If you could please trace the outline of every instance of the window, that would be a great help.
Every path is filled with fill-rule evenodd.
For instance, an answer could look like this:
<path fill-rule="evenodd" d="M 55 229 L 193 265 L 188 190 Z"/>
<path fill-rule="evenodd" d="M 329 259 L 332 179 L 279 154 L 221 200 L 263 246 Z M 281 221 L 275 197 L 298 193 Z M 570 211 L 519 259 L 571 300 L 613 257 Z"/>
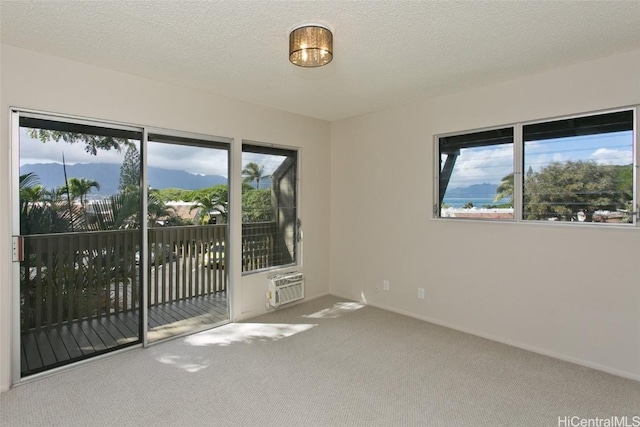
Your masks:
<path fill-rule="evenodd" d="M 300 223 L 297 216 L 297 163 L 298 153 L 294 150 L 261 146 L 243 143 L 242 166 L 243 187 L 242 192 L 242 272 L 249 272 L 268 268 L 295 264 L 297 260 L 298 235 Z"/>
<path fill-rule="evenodd" d="M 439 140 L 439 185 L 437 210 L 441 217 L 464 217 L 494 219 L 513 218 L 513 173 L 513 127 L 438 138 Z M 510 183 L 510 189 L 507 184 L 495 185 L 502 182 Z"/>
<path fill-rule="evenodd" d="M 524 177 L 523 182 L 524 189 L 523 218 L 529 220 L 575 221 L 584 222 L 633 222 L 629 212 L 633 210 L 633 111 L 623 111 L 593 116 L 581 117 L 527 125 L 523 126 L 524 153 L 523 160 Z"/>
<path fill-rule="evenodd" d="M 465 134 L 437 137 L 439 168 L 436 212 L 439 217 L 488 219 L 511 219 L 527 221 L 569 221 L 581 223 L 634 223 L 634 109 L 552 120 Z"/>

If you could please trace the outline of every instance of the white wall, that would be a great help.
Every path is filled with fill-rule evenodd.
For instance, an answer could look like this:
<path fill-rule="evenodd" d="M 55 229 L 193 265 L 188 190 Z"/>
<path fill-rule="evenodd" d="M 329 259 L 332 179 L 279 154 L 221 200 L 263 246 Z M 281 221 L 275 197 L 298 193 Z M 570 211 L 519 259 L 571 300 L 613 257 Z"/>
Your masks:
<path fill-rule="evenodd" d="M 0 217 L 4 218 L 0 226 L 0 262 L 0 391 L 6 390 L 10 384 L 11 293 L 16 284 L 12 283 L 10 255 L 10 220 L 12 212 L 8 202 L 10 195 L 10 171 L 9 107 L 20 107 L 81 116 L 234 138 L 233 153 L 233 166 L 238 175 L 240 168 L 240 144 L 243 139 L 301 148 L 302 178 L 300 191 L 304 238 L 304 265 L 306 294 L 309 298 L 329 293 L 329 177 L 329 147 L 330 125 L 326 122 L 191 90 L 8 46 L 1 45 L 1 133 L 0 170 L 5 171 L 0 176 Z M 237 267 L 232 273 L 235 300 L 233 308 L 236 320 L 265 312 L 266 273 L 241 277 Z M 239 199 L 240 185 L 235 185 L 233 194 Z M 239 235 L 241 224 L 235 224 L 232 231 Z M 236 212 L 239 218 L 239 205 Z"/>
<path fill-rule="evenodd" d="M 432 220 L 433 134 L 438 134 L 640 103 L 640 50 L 381 112 L 333 123 L 328 123 L 11 47 L 2 44 L 0 76 L 0 170 L 0 210 L 4 219 L 0 228 L 0 282 L 0 390 L 8 389 L 10 378 L 11 293 L 10 232 L 10 145 L 8 129 L 9 106 L 28 108 L 229 137 L 302 147 L 301 215 L 304 223 L 304 267 L 307 295 L 313 297 L 329 292 L 353 299 L 367 298 L 368 303 L 640 380 L 640 265 L 636 258 L 640 230 L 625 228 L 578 227 Z M 234 307 L 236 318 L 246 318 L 264 311 L 264 274 L 241 277 Z M 385 279 L 391 280 L 390 292 L 372 290 Z M 233 145 L 234 167 L 239 168 L 240 145 Z M 426 300 L 416 299 L 418 286 L 426 288 Z"/>
<path fill-rule="evenodd" d="M 364 298 L 368 303 L 518 346 L 640 380 L 640 229 L 560 225 L 432 220 L 434 163 L 433 135 L 629 105 L 640 103 L 640 51 L 634 51 L 452 95 L 434 98 L 403 107 L 331 123 L 331 293 L 356 300 Z M 374 285 L 382 285 L 383 278 L 391 281 L 391 291 L 374 292 Z M 426 300 L 417 300 L 417 287 L 426 288 Z"/>

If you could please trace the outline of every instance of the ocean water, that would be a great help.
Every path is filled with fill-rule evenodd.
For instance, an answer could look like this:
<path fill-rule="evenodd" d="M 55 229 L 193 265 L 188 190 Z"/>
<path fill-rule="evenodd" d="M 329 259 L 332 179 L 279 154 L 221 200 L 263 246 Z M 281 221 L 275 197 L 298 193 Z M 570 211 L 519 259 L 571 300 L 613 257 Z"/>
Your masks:
<path fill-rule="evenodd" d="M 459 208 L 463 207 L 466 203 L 473 203 L 474 206 L 478 208 L 482 207 L 484 205 L 492 205 L 496 204 L 492 197 L 486 198 L 475 198 L 471 197 L 467 198 L 450 198 L 444 197 L 443 202 L 446 206 L 455 208 Z"/>

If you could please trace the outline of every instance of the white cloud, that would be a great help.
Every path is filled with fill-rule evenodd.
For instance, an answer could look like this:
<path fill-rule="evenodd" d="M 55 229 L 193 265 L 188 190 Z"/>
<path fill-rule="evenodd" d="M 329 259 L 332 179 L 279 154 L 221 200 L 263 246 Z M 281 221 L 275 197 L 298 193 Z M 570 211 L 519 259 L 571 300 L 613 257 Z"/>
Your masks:
<path fill-rule="evenodd" d="M 148 147 L 148 166 L 174 170 L 182 170 L 197 174 L 217 175 L 228 176 L 227 159 L 227 151 L 218 149 L 149 142 Z M 49 141 L 44 143 L 27 135 L 26 129 L 22 128 L 20 132 L 20 164 L 49 163 L 62 163 L 63 153 L 66 164 L 87 163 L 99 163 L 122 164 L 126 149 L 119 152 L 114 150 L 104 151 L 98 151 L 97 155 L 91 155 L 84 150 L 85 145 L 81 143 L 70 144 L 63 141 Z"/>
<path fill-rule="evenodd" d="M 124 157 L 124 151 L 119 153 L 115 150 L 105 151 L 99 151 L 95 156 L 88 153 L 84 150 L 85 146 L 83 143 L 70 144 L 60 140 L 59 142 L 51 141 L 44 143 L 27 135 L 26 128 L 20 128 L 20 164 L 49 163 L 57 162 L 62 163 L 63 154 L 67 164 L 100 162 L 101 163 L 112 163 L 121 164 Z"/>
<path fill-rule="evenodd" d="M 590 159 L 601 165 L 627 165 L 633 163 L 632 154 L 629 150 L 617 150 L 605 148 L 598 149 L 590 155 Z"/>
<path fill-rule="evenodd" d="M 286 158 L 285 156 L 274 155 L 270 154 L 262 154 L 247 152 L 243 152 L 242 157 L 242 163 L 243 169 L 248 163 L 253 162 L 259 165 L 264 166 L 264 171 L 265 175 L 271 175 L 282 163 Z"/>
<path fill-rule="evenodd" d="M 201 147 L 149 142 L 148 147 L 148 158 L 147 162 L 148 166 L 176 170 L 183 170 L 195 174 L 217 175 L 228 176 L 227 159 L 227 151 L 219 149 Z"/>
<path fill-rule="evenodd" d="M 219 175 L 229 177 L 228 164 L 228 152 L 221 149 L 163 143 L 150 141 L 148 145 L 147 162 L 148 166 L 166 169 L 186 171 L 190 173 L 202 175 Z M 63 153 L 66 164 L 87 163 L 99 163 L 122 164 L 126 149 L 119 152 L 114 150 L 104 151 L 98 151 L 97 155 L 91 155 L 84 150 L 85 145 L 81 143 L 70 144 L 61 140 L 60 142 L 50 141 L 44 143 L 27 135 L 27 128 L 20 128 L 20 165 L 40 163 L 62 163 Z M 271 175 L 282 163 L 286 157 L 277 155 L 252 153 L 242 153 L 242 168 L 249 162 L 254 162 L 265 167 L 265 175 Z M 140 149 L 140 143 L 137 144 Z"/>
<path fill-rule="evenodd" d="M 504 176 L 513 171 L 513 148 L 511 144 L 497 146 L 493 148 L 471 149 L 463 149 L 456 162 L 452 176 L 449 184 L 449 188 L 463 187 L 475 184 L 486 183 L 498 184 Z"/>
<path fill-rule="evenodd" d="M 582 161 L 591 160 L 602 165 L 627 165 L 633 163 L 632 145 L 632 136 L 629 131 L 617 134 L 600 134 L 545 140 L 527 141 L 524 148 L 525 154 L 525 173 L 531 167 L 534 171 L 538 171 L 553 162 Z M 462 149 L 457 161 L 448 188 L 464 187 L 475 184 L 486 183 L 499 183 L 502 177 L 513 171 L 513 157 L 512 144 L 505 145 Z"/>

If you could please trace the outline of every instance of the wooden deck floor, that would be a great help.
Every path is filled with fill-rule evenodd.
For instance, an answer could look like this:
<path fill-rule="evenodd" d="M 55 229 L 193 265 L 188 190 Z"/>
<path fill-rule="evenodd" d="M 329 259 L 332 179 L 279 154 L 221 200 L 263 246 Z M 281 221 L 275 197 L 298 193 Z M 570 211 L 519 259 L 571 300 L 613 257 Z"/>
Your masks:
<path fill-rule="evenodd" d="M 141 342 L 139 335 L 139 311 L 130 311 L 116 315 L 103 316 L 99 319 L 83 320 L 70 324 L 65 324 L 54 328 L 28 332 L 21 335 L 21 371 L 23 377 L 80 360 L 126 346 Z M 228 320 L 227 299 L 225 291 L 219 293 L 152 307 L 148 309 L 148 340 L 151 342 L 199 329 Z"/>

